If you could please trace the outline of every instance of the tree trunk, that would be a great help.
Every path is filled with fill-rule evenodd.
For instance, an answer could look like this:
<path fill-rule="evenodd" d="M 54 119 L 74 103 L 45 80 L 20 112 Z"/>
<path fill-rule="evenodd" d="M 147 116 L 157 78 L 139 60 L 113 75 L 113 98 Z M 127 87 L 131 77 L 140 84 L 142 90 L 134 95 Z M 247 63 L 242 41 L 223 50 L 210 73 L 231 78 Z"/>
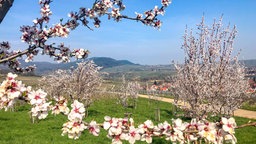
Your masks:
<path fill-rule="evenodd" d="M 160 109 L 159 108 L 155 108 L 155 121 L 160 121 Z"/>

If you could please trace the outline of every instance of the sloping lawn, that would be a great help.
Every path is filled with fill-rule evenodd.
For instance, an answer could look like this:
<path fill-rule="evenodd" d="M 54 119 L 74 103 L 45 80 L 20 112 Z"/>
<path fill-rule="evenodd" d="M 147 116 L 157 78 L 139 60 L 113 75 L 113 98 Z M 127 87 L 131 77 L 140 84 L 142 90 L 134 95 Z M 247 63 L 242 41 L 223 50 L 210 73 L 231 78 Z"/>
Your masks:
<path fill-rule="evenodd" d="M 106 144 L 111 143 L 111 140 L 106 137 L 107 134 L 105 130 L 101 130 L 99 137 L 94 136 L 85 131 L 79 139 L 75 140 L 70 139 L 66 136 L 61 136 L 62 130 L 61 132 L 62 124 L 67 121 L 67 117 L 63 115 L 59 115 L 55 116 L 50 114 L 46 119 L 34 124 L 30 123 L 29 113 L 28 115 L 29 107 L 27 106 L 20 106 L 22 107 L 17 107 L 15 112 L 6 112 L 2 110 L 0 112 L 0 143 L 3 144 L 86 144 Z M 154 102 L 147 99 L 140 98 L 138 101 L 138 105 L 137 109 L 128 108 L 127 110 L 123 109 L 120 105 L 116 103 L 116 100 L 110 98 L 106 98 L 96 102 L 90 107 L 89 111 L 89 115 L 85 121 L 97 120 L 98 123 L 102 123 L 104 120 L 104 116 L 108 115 L 114 117 L 124 117 L 124 113 L 129 111 L 132 115 L 136 124 L 142 123 L 148 119 L 155 120 L 155 110 L 157 103 Z M 256 127 L 247 127 L 240 129 L 236 130 L 236 136 L 240 144 L 252 144 L 256 142 Z M 172 105 L 168 103 L 160 102 L 158 104 L 161 111 L 161 122 L 166 121 L 171 122 L 171 118 L 174 118 L 171 111 Z M 164 144 L 171 143 L 166 141 L 159 138 L 154 138 L 153 143 L 160 144 Z M 248 122 L 248 119 L 240 118 L 236 118 L 237 124 L 239 125 Z M 154 121 L 155 125 L 159 122 Z M 146 143 L 144 142 L 137 142 L 140 143 Z"/>

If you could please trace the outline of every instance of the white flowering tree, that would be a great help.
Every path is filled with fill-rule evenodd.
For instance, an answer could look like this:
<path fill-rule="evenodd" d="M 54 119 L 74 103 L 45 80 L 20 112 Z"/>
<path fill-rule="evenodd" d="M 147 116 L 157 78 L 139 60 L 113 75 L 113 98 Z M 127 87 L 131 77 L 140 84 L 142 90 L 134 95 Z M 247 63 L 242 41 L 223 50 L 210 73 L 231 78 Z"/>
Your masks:
<path fill-rule="evenodd" d="M 138 93 L 140 88 L 140 84 L 139 83 L 135 81 L 136 82 L 127 82 L 127 79 L 126 81 L 124 74 L 122 77 L 122 83 L 119 91 L 118 92 L 118 102 L 125 108 L 127 108 L 129 105 L 129 101 L 132 101 L 132 107 L 135 109 L 137 105 Z"/>
<path fill-rule="evenodd" d="M 68 84 L 67 79 L 68 81 L 69 76 L 69 72 L 66 70 L 62 70 L 60 69 L 53 72 L 43 76 L 42 77 L 40 80 L 39 85 L 39 87 L 45 90 L 51 98 L 57 98 L 63 96 L 68 96 L 66 88 L 67 88 Z"/>
<path fill-rule="evenodd" d="M 92 61 L 87 61 L 83 62 L 77 63 L 77 68 L 75 68 L 68 70 L 58 70 L 49 75 L 43 76 L 41 80 L 40 79 L 41 87 L 45 89 L 48 94 L 50 100 L 51 99 L 56 99 L 54 100 L 59 103 L 60 99 L 66 99 L 72 101 L 77 100 L 83 103 L 85 107 L 86 110 L 97 97 L 99 97 L 97 93 L 98 92 L 101 85 L 102 79 L 101 79 L 99 71 L 100 67 L 99 67 Z"/>
<path fill-rule="evenodd" d="M 48 55 L 54 58 L 54 60 L 62 62 L 69 62 L 71 57 L 76 57 L 77 59 L 86 58 L 88 54 L 88 50 L 80 49 L 71 50 L 70 48 L 65 46 L 64 43 L 57 45 L 54 43 L 47 43 L 48 40 L 57 37 L 63 38 L 68 37 L 69 33 L 80 25 L 82 25 L 91 30 L 92 30 L 90 23 L 94 23 L 93 24 L 95 28 L 99 28 L 101 23 L 100 17 L 106 16 L 110 19 L 112 19 L 117 22 L 121 21 L 123 19 L 132 20 L 140 22 L 146 25 L 151 26 L 156 28 L 160 28 L 162 22 L 158 19 L 158 15 L 163 15 L 166 9 L 171 2 L 168 0 L 161 0 L 161 6 L 159 7 L 156 6 L 152 9 L 147 11 L 142 14 L 137 13 L 134 17 L 127 16 L 120 13 L 125 10 L 125 6 L 122 0 L 95 0 L 90 9 L 82 7 L 76 12 L 70 12 L 67 20 L 62 19 L 56 24 L 52 26 L 49 24 L 52 13 L 50 5 L 54 0 L 39 0 L 41 16 L 33 20 L 33 24 L 30 26 L 21 26 L 20 30 L 22 33 L 21 40 L 29 45 L 25 50 L 21 51 L 10 51 L 11 46 L 9 42 L 5 41 L 0 43 L 0 63 L 8 65 L 12 69 L 19 72 L 27 71 L 31 71 L 36 67 L 30 66 L 25 68 L 21 68 L 18 60 L 16 59 L 24 55 L 27 57 L 25 61 L 28 62 L 33 60 L 34 56 L 38 54 L 41 51 L 42 54 Z M 4 4 L 7 1 L 1 0 L 0 5 Z M 2 5 L 0 9 L 3 9 Z"/>
<path fill-rule="evenodd" d="M 129 82 L 127 86 L 127 88 L 128 94 L 129 94 L 132 101 L 133 108 L 136 109 L 137 105 L 138 96 L 140 87 L 140 84 L 139 83 L 135 81 L 136 82 Z"/>
<path fill-rule="evenodd" d="M 231 115 L 234 110 L 238 109 L 241 105 L 248 97 L 245 92 L 248 88 L 248 84 L 244 76 L 245 76 L 244 67 L 238 62 L 238 55 L 234 56 L 232 54 L 234 42 L 237 32 L 236 27 L 231 28 L 230 26 L 224 27 L 222 25 L 222 17 L 219 21 L 215 21 L 209 28 L 204 22 L 204 17 L 198 26 L 196 33 L 186 30 L 183 38 L 184 42 L 182 46 L 185 56 L 184 64 L 181 65 L 175 64 L 177 73 L 174 85 L 174 91 L 178 99 L 186 102 L 193 117 L 201 117 L 209 113 L 221 115 Z"/>
<path fill-rule="evenodd" d="M 102 80 L 99 73 L 100 66 L 99 68 L 93 61 L 87 61 L 85 62 L 78 63 L 78 67 L 73 70 L 71 70 L 68 82 L 68 91 L 72 98 L 72 100 L 77 100 L 81 102 L 85 105 L 86 111 L 97 95 L 97 90 L 98 92 L 102 82 Z"/>
<path fill-rule="evenodd" d="M 129 97 L 127 91 L 127 84 L 124 74 L 122 77 L 122 83 L 120 88 L 118 92 L 118 103 L 119 103 L 123 106 L 121 107 L 127 108 L 128 106 L 128 101 Z"/>

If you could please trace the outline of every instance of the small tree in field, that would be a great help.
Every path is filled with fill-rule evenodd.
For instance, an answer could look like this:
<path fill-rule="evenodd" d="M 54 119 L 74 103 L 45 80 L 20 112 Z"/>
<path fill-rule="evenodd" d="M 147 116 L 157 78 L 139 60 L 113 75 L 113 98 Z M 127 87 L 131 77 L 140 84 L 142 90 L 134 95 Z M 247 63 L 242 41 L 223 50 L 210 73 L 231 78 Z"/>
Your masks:
<path fill-rule="evenodd" d="M 97 90 L 101 84 L 102 80 L 99 73 L 99 67 L 95 65 L 93 61 L 88 61 L 84 62 L 78 63 L 78 67 L 74 69 L 68 70 L 58 70 L 54 72 L 54 73 L 47 76 L 44 76 L 41 80 L 41 85 L 47 92 L 50 97 L 50 99 L 62 99 L 62 97 L 66 97 L 64 98 L 72 101 L 77 100 L 83 103 L 85 107 L 86 111 L 91 104 L 95 99 L 97 96 Z"/>
<path fill-rule="evenodd" d="M 135 110 L 137 106 L 137 103 L 138 97 L 140 86 L 140 84 L 139 83 L 135 81 L 136 82 L 129 82 L 127 86 L 127 90 L 130 97 L 132 101 L 132 105 Z"/>
<path fill-rule="evenodd" d="M 70 94 L 73 100 L 77 100 L 82 102 L 85 106 L 86 110 L 88 108 L 93 101 L 94 96 L 96 96 L 97 90 L 101 84 L 102 80 L 100 76 L 99 71 L 100 67 L 99 67 L 92 61 L 85 61 L 87 62 L 78 63 L 78 67 L 76 69 L 72 70 L 71 71 L 68 82 L 68 91 Z"/>
<path fill-rule="evenodd" d="M 58 70 L 42 77 L 39 84 L 42 89 L 46 90 L 46 91 L 50 97 L 50 99 L 54 98 L 58 98 L 62 96 L 65 96 L 67 98 L 68 95 L 66 90 L 65 90 L 68 86 L 68 81 L 67 83 L 69 76 L 69 72 L 65 70 Z"/>
<path fill-rule="evenodd" d="M 122 77 L 122 82 L 120 90 L 118 92 L 118 102 L 123 106 L 121 107 L 127 108 L 128 106 L 128 101 L 129 97 L 127 91 L 127 84 L 124 74 Z"/>
<path fill-rule="evenodd" d="M 137 105 L 138 93 L 140 86 L 141 85 L 137 82 L 127 82 L 124 75 L 122 77 L 122 82 L 120 90 L 118 93 L 118 102 L 125 108 L 127 108 L 129 105 L 129 101 L 132 101 L 132 107 L 135 109 Z"/>
<path fill-rule="evenodd" d="M 209 113 L 221 115 L 228 115 L 232 114 L 234 110 L 238 109 L 247 98 L 247 96 L 245 92 L 248 87 L 245 77 L 244 67 L 238 62 L 238 56 L 232 56 L 233 46 L 237 31 L 235 26 L 231 29 L 228 25 L 225 29 L 222 25 L 222 17 L 217 23 L 215 20 L 211 27 L 206 26 L 204 22 L 204 17 L 198 27 L 195 36 L 192 30 L 190 32 L 186 29 L 184 37 L 184 42 L 182 46 L 185 56 L 184 64 L 180 65 L 175 64 L 177 72 L 177 75 L 174 84 L 174 93 L 179 96 L 177 98 L 186 102 L 190 108 L 189 109 L 193 117 L 200 117 Z"/>

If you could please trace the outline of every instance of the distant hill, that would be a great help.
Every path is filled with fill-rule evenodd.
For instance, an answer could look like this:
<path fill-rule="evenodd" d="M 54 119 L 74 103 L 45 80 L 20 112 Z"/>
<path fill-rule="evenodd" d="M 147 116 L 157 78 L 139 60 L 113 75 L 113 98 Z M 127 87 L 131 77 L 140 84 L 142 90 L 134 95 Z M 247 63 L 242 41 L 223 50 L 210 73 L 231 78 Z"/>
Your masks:
<path fill-rule="evenodd" d="M 129 65 L 137 65 L 127 60 L 116 60 L 112 58 L 106 57 L 92 57 L 94 58 L 90 58 L 89 60 L 93 60 L 95 63 L 96 64 L 101 67 L 105 68 L 109 68 L 118 66 Z"/>
<path fill-rule="evenodd" d="M 245 66 L 249 68 L 252 67 L 256 67 L 256 59 L 251 59 L 249 60 L 241 60 L 240 62 L 245 65 Z"/>
<path fill-rule="evenodd" d="M 32 62 L 26 63 L 23 61 L 21 61 L 21 65 L 25 67 L 31 65 L 36 65 L 35 75 L 36 74 L 40 75 L 59 69 L 68 69 L 72 67 L 76 67 L 79 61 L 77 61 L 66 63 L 59 63 L 41 62 Z M 95 63 L 97 65 L 103 68 L 103 69 L 108 68 L 117 67 L 115 66 L 132 65 L 138 65 L 126 60 L 116 60 L 112 58 L 104 57 L 94 57 L 92 58 L 87 59 L 89 60 L 93 60 Z M 3 69 L 2 67 L 1 69 Z"/>
<path fill-rule="evenodd" d="M 106 57 L 91 57 L 93 58 L 89 58 L 89 60 L 93 60 L 97 65 L 103 68 L 102 70 L 109 73 L 115 74 L 119 73 L 136 72 L 142 72 L 147 71 L 151 73 L 156 72 L 169 72 L 174 70 L 174 69 L 173 65 L 143 65 L 135 64 L 127 60 L 116 60 L 112 58 Z M 36 65 L 37 67 L 35 71 L 35 74 L 40 75 L 59 69 L 68 69 L 71 67 L 76 67 L 78 61 L 67 63 L 60 63 L 40 62 L 34 62 L 26 63 L 23 61 L 21 61 L 22 65 L 23 66 Z M 256 67 L 256 59 L 252 59 L 254 60 L 241 60 L 241 63 L 245 65 L 247 67 Z M 8 72 L 7 67 L 5 66 L 0 65 L 0 67 L 1 73 L 5 73 Z"/>

